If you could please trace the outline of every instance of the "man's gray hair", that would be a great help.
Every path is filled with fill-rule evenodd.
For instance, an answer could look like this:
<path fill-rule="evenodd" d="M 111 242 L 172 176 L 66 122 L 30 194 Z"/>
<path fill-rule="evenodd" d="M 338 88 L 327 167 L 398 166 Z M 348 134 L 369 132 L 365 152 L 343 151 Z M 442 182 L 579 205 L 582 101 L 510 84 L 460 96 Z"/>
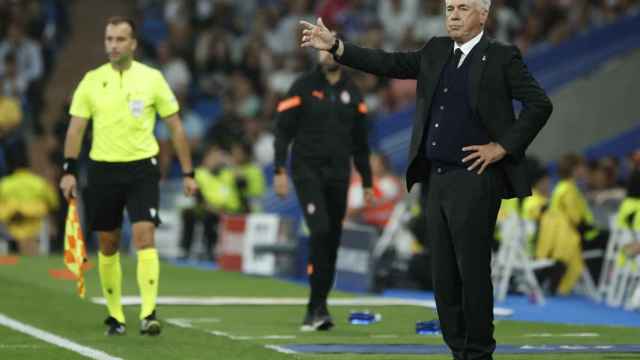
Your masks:
<path fill-rule="evenodd" d="M 491 0 L 473 0 L 480 8 L 484 10 L 489 11 L 491 6 Z M 446 6 L 447 1 L 445 0 L 445 8 Z"/>
<path fill-rule="evenodd" d="M 489 11 L 491 6 L 491 0 L 475 0 L 476 3 L 483 9 L 487 11 Z"/>

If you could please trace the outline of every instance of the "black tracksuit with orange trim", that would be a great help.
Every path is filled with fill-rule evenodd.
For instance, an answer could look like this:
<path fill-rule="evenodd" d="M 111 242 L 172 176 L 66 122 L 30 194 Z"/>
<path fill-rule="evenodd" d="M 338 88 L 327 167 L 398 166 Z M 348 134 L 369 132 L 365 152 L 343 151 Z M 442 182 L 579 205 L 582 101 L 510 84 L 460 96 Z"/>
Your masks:
<path fill-rule="evenodd" d="M 321 68 L 318 68 L 300 77 L 292 86 L 284 100 L 279 103 L 275 136 L 275 171 L 285 169 L 289 145 L 293 143 L 292 150 L 291 175 L 306 222 L 310 230 L 309 277 L 311 292 L 308 311 L 312 311 L 320 306 L 326 306 L 326 300 L 334 280 L 336 259 L 342 228 L 342 222 L 345 215 L 352 159 L 362 179 L 364 187 L 371 187 L 372 182 L 370 169 L 366 119 L 367 109 L 360 91 L 343 70 L 340 80 L 331 86 Z"/>

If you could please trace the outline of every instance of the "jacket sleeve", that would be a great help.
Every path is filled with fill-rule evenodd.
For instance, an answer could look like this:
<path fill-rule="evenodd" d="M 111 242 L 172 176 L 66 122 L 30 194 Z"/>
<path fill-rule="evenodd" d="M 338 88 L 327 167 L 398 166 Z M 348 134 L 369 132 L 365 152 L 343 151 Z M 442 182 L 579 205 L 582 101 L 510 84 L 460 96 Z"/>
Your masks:
<path fill-rule="evenodd" d="M 430 44 L 428 42 L 423 49 L 405 52 L 388 52 L 381 50 L 364 48 L 348 43 L 344 42 L 344 53 L 339 57 L 336 56 L 336 61 L 344 65 L 369 73 L 379 76 L 391 78 L 406 79 L 417 79 L 420 69 L 420 62 L 423 50 Z"/>
<path fill-rule="evenodd" d="M 522 102 L 522 110 L 519 116 L 511 127 L 498 141 L 504 148 L 508 154 L 518 159 L 523 158 L 527 148 L 542 128 L 546 123 L 552 112 L 553 108 L 552 103 L 544 91 L 530 73 L 526 65 L 523 61 L 522 56 L 518 48 L 514 46 L 509 46 L 509 59 L 506 70 L 506 78 L 512 98 Z"/>
<path fill-rule="evenodd" d="M 368 111 L 364 100 L 360 100 L 357 111 L 357 118 L 355 119 L 355 123 L 352 129 L 353 149 L 353 157 L 355 166 L 362 179 L 363 188 L 370 188 L 372 185 L 372 178 L 370 166 L 370 150 L 368 142 L 367 115 Z"/>
<path fill-rule="evenodd" d="M 274 148 L 275 156 L 275 168 L 286 167 L 289 146 L 295 136 L 298 126 L 298 122 L 301 116 L 301 112 L 303 103 L 303 94 L 301 81 L 297 80 L 293 85 L 283 100 L 278 103 L 277 108 Z"/>

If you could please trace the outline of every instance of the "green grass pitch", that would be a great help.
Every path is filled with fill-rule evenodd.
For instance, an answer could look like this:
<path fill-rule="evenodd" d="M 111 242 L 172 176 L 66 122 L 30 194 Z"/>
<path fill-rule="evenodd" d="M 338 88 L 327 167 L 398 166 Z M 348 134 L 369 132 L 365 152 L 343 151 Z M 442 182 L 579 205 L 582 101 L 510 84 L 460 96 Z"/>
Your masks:
<path fill-rule="evenodd" d="M 16 265 L 0 265 L 0 313 L 18 321 L 123 359 L 225 359 L 269 360 L 273 359 L 344 360 L 413 359 L 451 359 L 450 355 L 424 356 L 331 354 L 327 355 L 301 354 L 285 354 L 269 349 L 266 345 L 295 344 L 442 344 L 441 337 L 419 336 L 414 333 L 415 321 L 434 319 L 433 311 L 411 306 L 368 307 L 373 311 L 381 313 L 383 317 L 381 323 L 365 326 L 349 325 L 347 321 L 349 311 L 360 307 L 331 307 L 336 326 L 331 332 L 303 333 L 298 330 L 304 311 L 304 306 L 159 306 L 158 314 L 163 323 L 163 332 L 159 337 L 151 338 L 138 335 L 138 306 L 125 306 L 127 321 L 127 335 L 119 337 L 105 337 L 102 321 L 106 316 L 106 308 L 78 298 L 75 294 L 74 282 L 54 279 L 48 273 L 48 269 L 64 267 L 61 257 L 22 258 Z M 159 296 L 304 297 L 308 296 L 306 287 L 269 278 L 261 278 L 232 273 L 176 267 L 162 262 Z M 496 339 L 501 344 L 633 344 L 640 340 L 640 330 L 617 327 L 557 325 L 499 320 L 496 324 Z M 0 359 L 69 359 L 87 359 L 78 354 L 0 325 Z M 496 355 L 495 359 L 525 359 L 544 360 L 639 359 L 639 354 L 546 354 L 542 355 Z M 137 295 L 134 259 L 123 257 L 124 295 Z M 97 268 L 93 267 L 86 275 L 87 297 L 100 296 Z M 597 333 L 598 337 L 530 337 L 537 333 L 565 334 L 570 333 Z M 335 297 L 349 297 L 349 294 L 334 292 Z"/>

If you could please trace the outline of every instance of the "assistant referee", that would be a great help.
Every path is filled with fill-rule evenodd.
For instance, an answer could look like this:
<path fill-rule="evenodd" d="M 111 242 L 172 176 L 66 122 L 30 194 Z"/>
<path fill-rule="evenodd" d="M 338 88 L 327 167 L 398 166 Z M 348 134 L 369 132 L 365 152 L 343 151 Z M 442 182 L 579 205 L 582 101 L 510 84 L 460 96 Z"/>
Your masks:
<path fill-rule="evenodd" d="M 132 59 L 137 46 L 135 22 L 125 17 L 114 17 L 107 21 L 104 42 L 109 62 L 87 73 L 76 89 L 70 109 L 71 120 L 64 147 L 64 173 L 60 185 L 66 199 L 76 196 L 77 180 L 77 161 L 84 133 L 89 121 L 93 121 L 93 135 L 88 172 L 88 184 L 85 194 L 86 205 L 90 227 L 99 234 L 99 272 L 103 295 L 106 299 L 109 317 L 105 321 L 107 335 L 120 335 L 125 333 L 125 319 L 121 302 L 121 290 L 122 276 L 119 254 L 120 229 L 125 207 L 132 224 L 133 241 L 137 251 L 137 279 L 142 301 L 140 316 L 141 322 L 140 334 L 158 335 L 161 329 L 155 310 L 159 276 L 159 261 L 154 242 L 154 231 L 159 222 L 159 183 L 160 175 L 157 158 L 159 147 L 153 133 L 157 113 L 169 126 L 174 146 L 183 171 L 183 186 L 186 195 L 191 195 L 198 189 L 194 180 L 190 153 L 178 113 L 179 106 L 162 73 Z"/>

